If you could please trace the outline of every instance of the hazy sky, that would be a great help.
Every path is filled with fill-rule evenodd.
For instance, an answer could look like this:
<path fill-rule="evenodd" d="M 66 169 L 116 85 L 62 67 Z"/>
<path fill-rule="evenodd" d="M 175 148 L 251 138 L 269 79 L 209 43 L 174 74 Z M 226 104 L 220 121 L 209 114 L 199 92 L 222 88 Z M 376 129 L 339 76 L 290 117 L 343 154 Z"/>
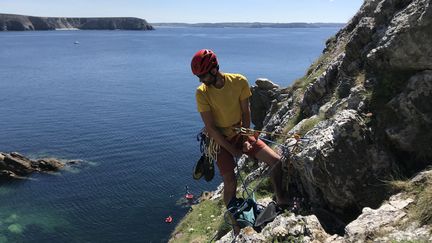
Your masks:
<path fill-rule="evenodd" d="M 8 13 L 39 16 L 55 17 L 59 16 L 70 17 L 138 17 L 146 19 L 149 23 L 164 22 L 185 22 L 189 23 L 208 22 L 277 22 L 281 23 L 294 22 L 347 22 L 358 10 L 364 0 L 216 0 L 212 1 L 200 0 L 72 0 L 0 0 L 0 13 Z"/>

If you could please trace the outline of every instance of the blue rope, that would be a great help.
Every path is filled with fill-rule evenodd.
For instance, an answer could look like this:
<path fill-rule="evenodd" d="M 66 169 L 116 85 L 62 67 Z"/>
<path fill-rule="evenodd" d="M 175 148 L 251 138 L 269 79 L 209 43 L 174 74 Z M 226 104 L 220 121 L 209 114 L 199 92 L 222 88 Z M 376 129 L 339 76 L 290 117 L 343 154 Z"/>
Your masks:
<path fill-rule="evenodd" d="M 278 145 L 285 148 L 289 148 L 289 146 L 286 146 L 282 144 L 278 143 L 268 139 L 262 138 L 258 138 L 261 140 L 274 144 Z"/>

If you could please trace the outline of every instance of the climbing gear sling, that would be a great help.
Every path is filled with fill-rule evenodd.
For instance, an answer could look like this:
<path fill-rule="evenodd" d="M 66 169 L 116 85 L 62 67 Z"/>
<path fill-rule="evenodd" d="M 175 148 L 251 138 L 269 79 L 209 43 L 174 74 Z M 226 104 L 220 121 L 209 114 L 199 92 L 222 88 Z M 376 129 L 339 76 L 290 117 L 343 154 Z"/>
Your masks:
<path fill-rule="evenodd" d="M 197 136 L 197 141 L 201 142 L 200 143 L 200 151 L 202 155 L 195 165 L 193 171 L 193 179 L 199 180 L 203 176 L 206 181 L 211 181 L 214 176 L 214 163 L 217 159 L 217 154 L 219 153 L 220 147 L 207 133 L 203 128 Z"/>

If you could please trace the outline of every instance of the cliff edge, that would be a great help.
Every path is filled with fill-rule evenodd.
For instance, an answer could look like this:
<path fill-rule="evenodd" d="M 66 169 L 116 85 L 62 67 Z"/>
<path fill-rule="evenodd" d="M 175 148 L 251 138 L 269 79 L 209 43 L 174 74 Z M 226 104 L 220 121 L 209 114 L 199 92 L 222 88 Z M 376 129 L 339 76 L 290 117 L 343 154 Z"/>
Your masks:
<path fill-rule="evenodd" d="M 71 18 L 49 17 L 40 17 L 19 15 L 7 14 L 0 14 L 0 31 L 14 31 L 37 30 L 75 29 L 86 30 L 153 30 L 154 28 L 143 19 L 137 18 L 123 18 L 119 17 L 111 18 Z"/>

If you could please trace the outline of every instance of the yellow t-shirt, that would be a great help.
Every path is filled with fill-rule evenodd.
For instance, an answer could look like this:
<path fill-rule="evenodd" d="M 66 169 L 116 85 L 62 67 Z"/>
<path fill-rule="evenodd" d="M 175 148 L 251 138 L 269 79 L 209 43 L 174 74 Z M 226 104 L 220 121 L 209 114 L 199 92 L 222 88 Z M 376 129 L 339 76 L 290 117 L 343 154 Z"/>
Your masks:
<path fill-rule="evenodd" d="M 213 86 L 206 86 L 205 84 L 201 84 L 196 91 L 196 98 L 198 111 L 201 112 L 211 111 L 216 125 L 225 136 L 231 137 L 235 134 L 232 128 L 233 125 L 240 124 L 242 112 L 241 111 L 240 101 L 245 99 L 251 96 L 251 93 L 247 79 L 242 74 L 236 74 L 224 73 L 225 83 L 222 88 L 218 89 Z"/>

